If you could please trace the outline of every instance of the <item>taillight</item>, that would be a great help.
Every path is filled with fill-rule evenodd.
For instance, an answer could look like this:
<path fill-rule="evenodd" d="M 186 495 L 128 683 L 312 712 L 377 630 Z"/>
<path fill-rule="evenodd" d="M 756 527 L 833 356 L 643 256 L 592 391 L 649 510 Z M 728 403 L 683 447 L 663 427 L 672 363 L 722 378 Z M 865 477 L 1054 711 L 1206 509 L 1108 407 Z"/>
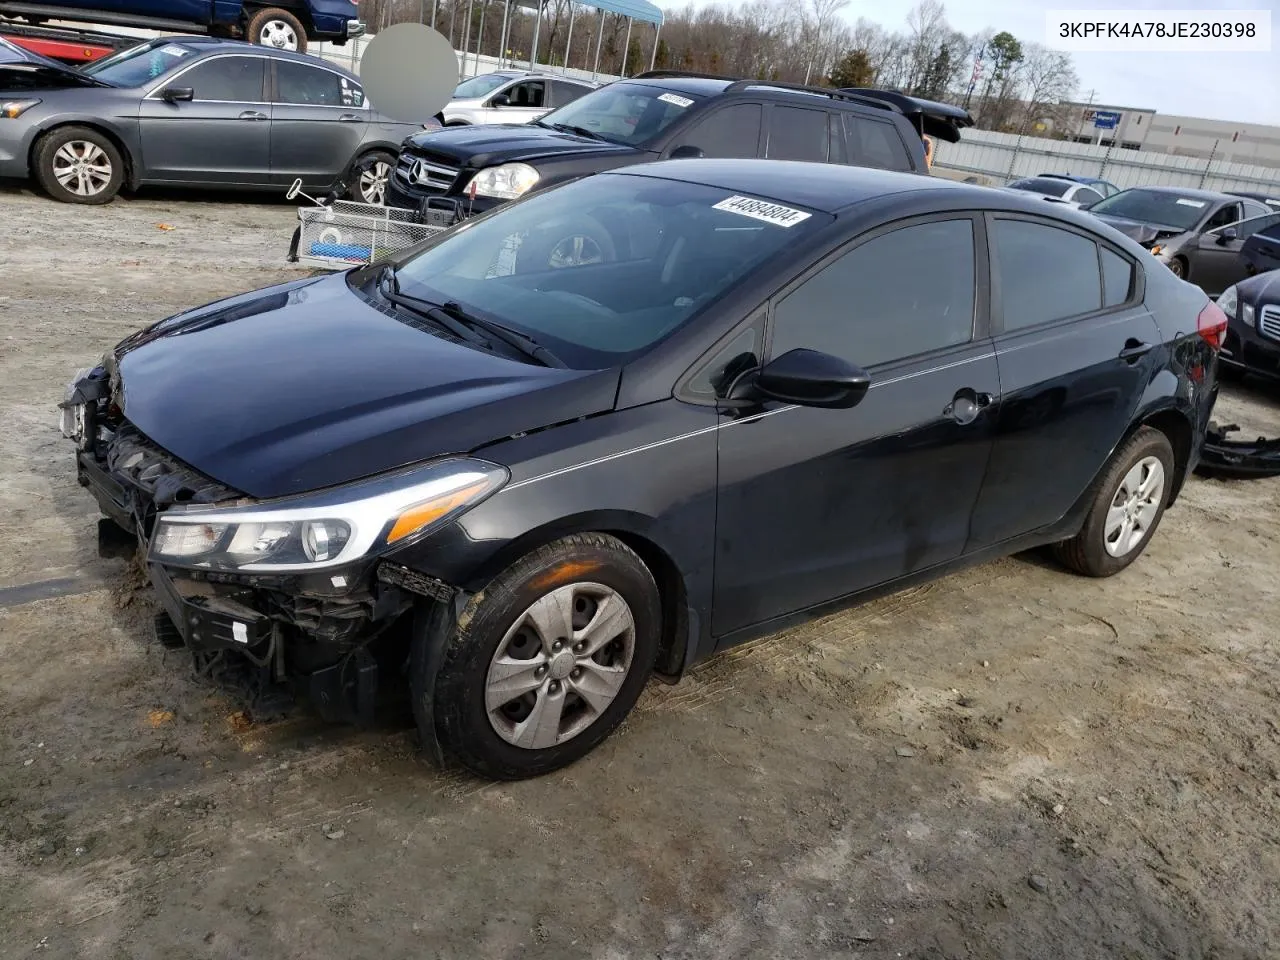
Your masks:
<path fill-rule="evenodd" d="M 1214 302 L 1210 300 L 1197 316 L 1197 332 L 1214 351 L 1221 348 L 1228 325 L 1228 317 Z"/>

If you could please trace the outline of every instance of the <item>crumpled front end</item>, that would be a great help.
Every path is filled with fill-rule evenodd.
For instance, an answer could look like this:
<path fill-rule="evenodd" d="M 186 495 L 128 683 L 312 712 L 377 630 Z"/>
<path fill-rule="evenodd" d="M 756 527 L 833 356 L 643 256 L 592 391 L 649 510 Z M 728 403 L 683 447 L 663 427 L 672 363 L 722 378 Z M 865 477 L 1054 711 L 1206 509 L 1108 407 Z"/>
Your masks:
<path fill-rule="evenodd" d="M 155 618 L 155 638 L 167 647 L 189 649 L 198 672 L 244 681 L 253 703 L 264 711 L 300 693 L 312 700 L 326 719 L 369 721 L 374 707 L 379 666 L 376 642 L 395 626 L 425 588 L 416 582 L 410 589 L 378 579 L 377 562 L 364 557 L 312 573 L 241 571 L 157 560 L 154 547 L 158 521 L 171 511 L 252 507 L 253 499 L 202 474 L 150 441 L 121 412 L 112 373 L 101 366 L 76 377 L 62 405 L 62 432 L 77 443 L 77 480 L 93 494 L 107 520 L 100 522 L 99 552 L 118 555 L 122 547 L 141 563 L 163 609 Z M 444 597 L 450 589 L 441 584 L 426 584 Z"/>

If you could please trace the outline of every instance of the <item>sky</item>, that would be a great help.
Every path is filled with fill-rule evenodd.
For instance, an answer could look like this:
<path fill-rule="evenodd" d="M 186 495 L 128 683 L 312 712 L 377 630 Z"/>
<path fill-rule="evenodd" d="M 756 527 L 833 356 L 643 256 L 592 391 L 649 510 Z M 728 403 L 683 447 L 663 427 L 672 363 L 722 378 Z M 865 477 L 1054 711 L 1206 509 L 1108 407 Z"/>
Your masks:
<path fill-rule="evenodd" d="M 949 24 L 968 35 L 990 28 L 1010 32 L 1023 41 L 1046 42 L 1045 12 L 1051 10 L 1271 10 L 1272 51 L 1251 53 L 1127 52 L 1072 52 L 1072 59 L 1080 79 L 1077 99 L 1088 100 L 1090 90 L 1096 91 L 1095 102 L 1113 106 L 1153 109 L 1161 113 L 1241 122 L 1243 131 L 1251 124 L 1280 125 L 1280 0 L 1104 0 L 943 0 Z M 918 0 L 852 0 L 842 13 L 851 24 L 861 16 L 891 30 L 905 30 L 907 14 Z"/>

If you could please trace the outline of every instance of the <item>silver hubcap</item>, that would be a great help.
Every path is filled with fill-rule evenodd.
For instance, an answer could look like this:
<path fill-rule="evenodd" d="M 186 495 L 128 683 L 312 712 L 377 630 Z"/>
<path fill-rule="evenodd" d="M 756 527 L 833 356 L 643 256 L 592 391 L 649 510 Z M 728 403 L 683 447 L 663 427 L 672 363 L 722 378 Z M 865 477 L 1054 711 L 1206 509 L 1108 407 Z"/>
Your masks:
<path fill-rule="evenodd" d="M 598 243 L 589 236 L 575 235 L 560 240 L 550 253 L 548 264 L 550 268 L 558 268 L 603 263 L 604 255 Z"/>
<path fill-rule="evenodd" d="M 297 34 L 290 24 L 281 20 L 269 20 L 263 26 L 259 35 L 259 44 L 292 51 L 297 50 L 298 44 Z"/>
<path fill-rule="evenodd" d="M 1117 558 L 1126 556 L 1139 545 L 1150 530 L 1159 511 L 1165 482 L 1165 469 L 1157 457 L 1149 456 L 1136 463 L 1123 477 L 1108 511 L 1105 526 L 1105 545 L 1108 553 Z"/>
<path fill-rule="evenodd" d="M 542 597 L 517 618 L 497 648 L 488 671 L 485 690 L 486 708 L 493 729 L 507 742 L 526 749 L 543 749 L 566 741 L 585 731 L 612 704 L 630 671 L 635 645 L 635 624 L 630 607 L 617 591 L 601 584 L 584 582 L 563 586 Z"/>
<path fill-rule="evenodd" d="M 385 201 L 387 182 L 389 178 L 391 169 L 390 165 L 383 161 L 376 161 L 360 170 L 359 189 L 363 200 L 367 203 L 382 205 Z"/>
<path fill-rule="evenodd" d="M 56 151 L 53 158 L 53 172 L 56 180 L 68 191 L 81 196 L 91 196 L 101 193 L 108 185 L 112 176 L 111 162 L 105 152 L 96 144 L 85 141 L 69 141 Z"/>

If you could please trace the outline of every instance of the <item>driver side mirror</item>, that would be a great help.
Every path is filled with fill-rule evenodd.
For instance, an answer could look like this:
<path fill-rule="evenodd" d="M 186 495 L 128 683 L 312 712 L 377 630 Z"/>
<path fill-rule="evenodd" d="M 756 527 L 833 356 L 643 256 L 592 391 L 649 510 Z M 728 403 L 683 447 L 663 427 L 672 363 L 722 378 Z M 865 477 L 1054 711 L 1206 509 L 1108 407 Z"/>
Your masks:
<path fill-rule="evenodd" d="M 187 87 L 169 87 L 162 90 L 161 97 L 166 103 L 175 104 L 179 102 L 189 102 L 193 100 L 194 96 L 194 92 L 193 88 Z"/>
<path fill-rule="evenodd" d="M 857 405 L 866 394 L 871 382 L 869 375 L 860 368 L 832 355 L 799 347 L 774 359 L 755 374 L 744 387 L 757 396 L 805 407 L 837 409 L 846 409 Z"/>
<path fill-rule="evenodd" d="M 702 158 L 705 152 L 700 148 L 691 144 L 685 144 L 677 147 L 670 153 L 669 159 Z"/>
<path fill-rule="evenodd" d="M 1239 233 L 1234 226 L 1227 226 L 1217 233 L 1217 241 L 1221 246 L 1237 239 Z"/>
<path fill-rule="evenodd" d="M 510 106 L 511 101 L 509 95 L 501 93 L 493 96 L 490 101 L 489 105 L 494 108 L 499 107 Z"/>

